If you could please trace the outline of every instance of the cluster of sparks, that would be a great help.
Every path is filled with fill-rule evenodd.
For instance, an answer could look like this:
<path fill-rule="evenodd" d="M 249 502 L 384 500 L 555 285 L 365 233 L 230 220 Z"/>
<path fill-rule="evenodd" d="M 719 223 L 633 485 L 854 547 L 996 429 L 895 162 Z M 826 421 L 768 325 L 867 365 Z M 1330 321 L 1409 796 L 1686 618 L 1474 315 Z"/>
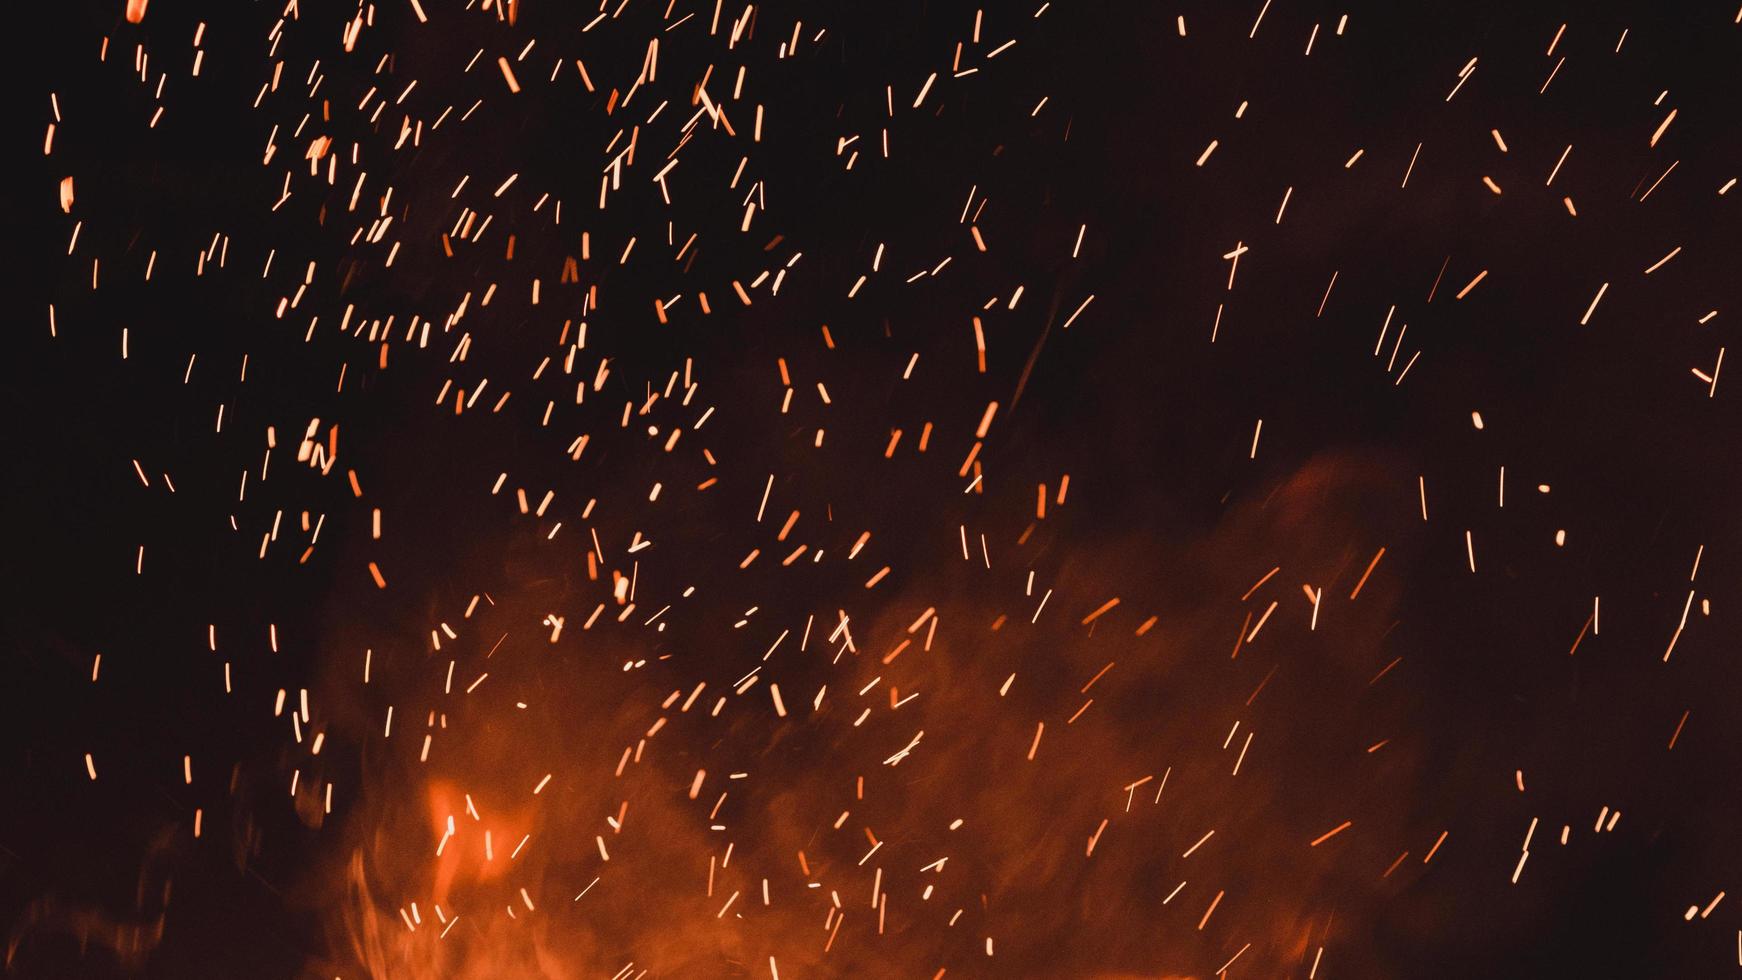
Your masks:
<path fill-rule="evenodd" d="M 239 610 L 182 597 L 178 625 L 146 647 L 87 651 L 82 684 L 150 686 L 153 657 L 185 658 L 213 718 L 260 735 L 165 756 L 113 740 L 66 746 L 53 779 L 171 783 L 177 848 L 206 848 L 250 824 L 295 826 L 258 842 L 308 856 L 294 893 L 325 922 L 303 968 L 325 976 L 1270 976 L 1333 977 L 1386 962 L 1367 946 L 1388 908 L 1453 861 L 1502 891 L 1528 887 L 1539 866 L 1628 837 L 1639 794 L 1534 796 L 1523 763 L 1478 774 L 1479 799 L 1436 795 L 1423 725 L 1433 688 L 1388 637 L 1408 603 L 1409 568 L 1453 569 L 1480 590 L 1506 590 L 1515 553 L 1564 557 L 1578 545 L 1552 508 L 1572 478 L 1476 444 L 1508 425 L 1435 374 L 1435 337 L 1503 311 L 1528 274 L 1465 244 L 1398 283 L 1321 253 L 1293 324 L 1241 318 L 1243 295 L 1267 291 L 1300 210 L 1351 192 L 1527 197 L 1535 220 L 1578 221 L 1678 194 L 1729 207 L 1737 179 L 1682 165 L 1676 149 L 1735 123 L 1678 112 L 1674 92 L 1643 92 L 1614 125 L 1637 159 L 1601 162 L 1532 134 L 1444 122 L 1426 136 L 1379 130 L 1322 174 L 1271 160 L 1262 217 L 1226 241 L 1197 244 L 1194 307 L 1166 312 L 1170 342 L 1219 353 L 1272 328 L 1360 334 L 1363 384 L 1394 400 L 1427 383 L 1471 466 L 1338 460 L 1300 444 L 1302 405 L 1208 406 L 1189 425 L 1223 433 L 1222 484 L 1243 489 L 1199 538 L 1162 547 L 1169 567 L 1142 569 L 1094 502 L 1119 475 L 1074 445 L 1054 461 L 1031 416 L 1096 386 L 1048 373 L 1053 350 L 1161 328 L 1126 319 L 1099 214 L 998 197 L 995 157 L 1069 139 L 1079 89 L 1034 95 L 1054 32 L 1070 33 L 1074 2 L 932 11 L 884 63 L 842 62 L 881 14 L 712 0 L 459 0 L 271 1 L 198 15 L 141 0 L 115 1 L 115 23 L 69 71 L 114 94 L 103 108 L 51 91 L 41 152 L 55 172 L 65 272 L 46 311 L 46 370 L 130 378 L 177 437 L 100 461 L 119 493 L 204 530 L 193 540 L 159 540 L 145 527 L 102 556 L 148 590 L 161 552 L 206 551 L 256 600 Z M 1616 330 L 1617 301 L 1661 304 L 1709 355 L 1671 366 L 1695 412 L 1722 407 L 1718 277 L 1699 239 L 1652 226 L 1564 303 L 1557 329 Z M 170 226 L 88 172 L 111 168 L 95 118 L 163 149 L 194 130 L 236 154 L 227 196 L 254 209 Z M 1602 647 L 1606 616 L 1669 617 L 1649 660 L 1666 686 L 1708 616 L 1707 541 L 1686 542 L 1686 579 L 1618 614 L 1596 588 L 1554 605 L 1555 647 L 1517 654 L 1572 663 Z M 1236 49 L 1275 36 L 1272 65 L 1361 56 L 1361 14 L 1304 15 L 1267 1 L 1204 25 L 1168 14 L 1166 43 Z M 1238 98 L 1196 145 L 1156 145 L 1152 164 L 1166 182 L 1215 181 L 1233 156 L 1263 157 L 1264 105 Z M 1497 99 L 1538 100 L 1651 39 L 1567 23 L 1530 42 L 1541 83 Z M 1698 880 L 1666 915 L 1701 930 L 1723 918 L 1724 882 Z M 1658 753 L 1681 751 L 1703 720 L 1690 708 L 1642 723 Z M 170 917 L 106 942 L 124 963 L 144 963 L 177 926 Z M 1442 108 L 1471 99 L 1492 56 L 1446 66 Z M 959 115 L 998 131 L 978 157 L 946 150 Z M 1488 160 L 1486 172 L 1435 164 L 1436 142 Z M 8 953 L 24 957 L 58 924 L 39 913 Z M 1293 442 L 1289 472 L 1254 475 L 1276 443 Z"/>

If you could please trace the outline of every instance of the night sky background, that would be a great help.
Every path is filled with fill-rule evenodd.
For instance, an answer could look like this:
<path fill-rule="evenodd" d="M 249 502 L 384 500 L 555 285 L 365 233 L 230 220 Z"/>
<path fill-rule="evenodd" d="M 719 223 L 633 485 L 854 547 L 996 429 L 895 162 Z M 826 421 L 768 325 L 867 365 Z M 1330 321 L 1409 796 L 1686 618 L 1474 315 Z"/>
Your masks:
<path fill-rule="evenodd" d="M 1687 918 L 1742 882 L 1742 663 L 1726 619 L 1742 582 L 1742 414 L 1717 362 L 1742 309 L 1742 34 L 1735 3 L 1078 3 L 986 8 L 980 44 L 972 3 L 757 4 L 749 36 L 726 49 L 735 10 L 634 0 L 587 32 L 593 6 L 522 0 L 513 24 L 476 2 L 381 0 L 350 54 L 340 44 L 356 6 L 305 0 L 273 45 L 278 6 L 157 1 L 132 25 L 120 0 L 76 0 L 35 11 L 12 60 L 36 66 L 10 88 L 19 199 L 3 380 L 6 526 L 0 764 L 0 915 L 8 974 L 24 977 L 607 976 L 770 976 L 962 977 L 1181 976 L 1254 976 L 1317 976 L 1720 976 L 1742 968 L 1742 892 Z M 480 851 L 454 785 L 534 841 L 508 873 L 434 859 L 441 814 L 461 814 L 455 850 Z M 702 122 L 661 194 L 655 182 L 706 68 L 737 135 Z M 329 474 L 294 460 L 305 427 L 340 428 Z M 598 179 L 636 125 L 640 149 L 601 213 Z M 310 176 L 305 151 L 330 135 L 338 179 Z M 657 81 L 615 104 L 659 37 Z M 337 328 L 395 316 L 389 348 Z M 452 236 L 465 206 L 494 219 L 476 244 Z M 394 222 L 380 243 L 361 242 L 389 185 Z M 635 609 L 620 621 L 611 573 L 634 577 Z M 193 273 L 217 233 L 229 236 L 224 268 Z M 404 338 L 412 314 L 435 322 L 427 349 Z M 742 233 L 745 192 L 759 180 L 767 201 Z M 849 911 L 828 953 L 831 888 Z M 646 737 L 645 759 L 614 777 L 625 748 Z M 438 941 L 430 902 L 462 915 Z M 732 875 L 705 889 L 728 839 Z M 688 713 L 666 700 L 709 684 Z M 854 650 L 827 635 L 850 615 Z M 305 688 L 314 720 L 289 724 Z M 405 116 L 425 129 L 395 150 Z M 867 899 L 889 893 L 884 931 Z"/>

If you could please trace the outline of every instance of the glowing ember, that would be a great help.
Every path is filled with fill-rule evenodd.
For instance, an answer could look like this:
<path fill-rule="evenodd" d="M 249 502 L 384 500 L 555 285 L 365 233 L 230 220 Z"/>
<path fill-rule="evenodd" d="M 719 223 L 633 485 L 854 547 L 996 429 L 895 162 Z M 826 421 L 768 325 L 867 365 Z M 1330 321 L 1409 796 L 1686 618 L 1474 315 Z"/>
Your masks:
<path fill-rule="evenodd" d="M 1733 955 L 1738 662 L 1710 620 L 1739 580 L 1729 559 L 1742 420 L 1719 390 L 1734 283 L 1739 12 L 1637 8 L 1564 23 L 1501 3 L 1417 11 L 1067 3 L 1012 7 L 450 0 L 198 5 L 105 0 L 60 13 L 23 101 L 46 134 L 28 189 L 51 234 L 26 241 L 45 263 L 13 317 L 14 667 L 29 734 L 15 743 L 3 858 L 8 968 L 21 976 L 654 977 L 1713 976 Z"/>

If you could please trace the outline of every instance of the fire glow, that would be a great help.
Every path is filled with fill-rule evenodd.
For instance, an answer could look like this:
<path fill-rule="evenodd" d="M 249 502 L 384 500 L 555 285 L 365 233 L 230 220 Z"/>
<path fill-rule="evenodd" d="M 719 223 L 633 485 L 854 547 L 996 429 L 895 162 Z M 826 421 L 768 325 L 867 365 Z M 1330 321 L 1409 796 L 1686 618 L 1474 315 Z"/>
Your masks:
<path fill-rule="evenodd" d="M 1728 961 L 1736 859 L 1723 834 L 1741 742 L 1725 706 L 1740 677 L 1712 624 L 1736 580 L 1723 530 L 1737 467 L 1719 452 L 1742 428 L 1719 389 L 1734 249 L 1710 216 L 1734 205 L 1735 139 L 1711 101 L 1742 27 L 1641 11 L 1638 25 L 1451 12 L 1013 7 L 444 0 L 208 5 L 105 0 L 55 37 L 74 54 L 48 72 L 38 201 L 56 224 L 44 317 L 20 399 L 43 417 L 23 553 L 50 555 L 24 646 L 50 652 L 19 686 L 46 708 L 16 786 L 92 826 L 49 819 L 3 842 L 18 867 L 6 962 L 22 974 L 363 977 L 1320 977 L 1711 969 Z"/>

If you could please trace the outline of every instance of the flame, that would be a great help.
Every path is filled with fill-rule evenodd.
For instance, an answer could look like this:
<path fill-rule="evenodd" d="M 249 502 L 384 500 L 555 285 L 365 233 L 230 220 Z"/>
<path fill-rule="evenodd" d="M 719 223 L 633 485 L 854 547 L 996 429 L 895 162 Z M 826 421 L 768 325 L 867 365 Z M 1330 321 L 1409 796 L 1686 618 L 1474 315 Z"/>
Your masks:
<path fill-rule="evenodd" d="M 1393 602 L 1389 585 L 1370 583 L 1358 610 L 1339 610 L 1338 642 L 1286 651 L 1257 641 L 1228 658 L 1229 601 L 1250 586 L 1249 569 L 1227 556 L 1261 550 L 1324 582 L 1365 555 L 1360 526 L 1378 465 L 1355 457 L 1326 457 L 1305 465 L 1266 502 L 1237 508 L 1213 535 L 1178 546 L 1174 559 L 1198 577 L 1154 630 L 1083 629 L 1069 616 L 1024 635 L 984 631 L 995 615 L 976 589 L 944 575 L 887 594 L 851 630 L 858 653 L 796 652 L 780 666 L 788 716 L 709 712 L 721 668 L 703 657 L 677 669 L 680 693 L 707 678 L 710 692 L 690 707 L 650 674 L 617 666 L 638 655 L 580 633 L 580 657 L 540 626 L 553 604 L 534 586 L 465 628 L 488 638 L 519 622 L 523 639 L 500 645 L 488 664 L 496 699 L 444 702 L 428 762 L 377 760 L 346 830 L 358 843 L 341 872 L 313 884 L 328 895 L 339 877 L 349 901 L 337 912 L 345 953 L 331 967 L 378 978 L 607 975 L 623 966 L 655 975 L 784 969 L 787 976 L 863 968 L 915 976 L 1022 965 L 1024 970 L 1142 969 L 1155 962 L 1154 942 L 1129 923 L 1166 915 L 1188 940 L 1176 962 L 1220 962 L 1238 953 L 1246 970 L 1310 963 L 1339 910 L 1355 918 L 1381 895 L 1377 882 L 1307 848 L 1327 817 L 1304 807 L 1301 786 L 1341 786 L 1334 805 L 1363 813 L 1377 808 L 1361 801 L 1416 779 L 1415 759 L 1401 747 L 1376 760 L 1373 786 L 1328 766 L 1320 745 L 1383 721 L 1351 706 L 1324 719 L 1258 715 L 1241 706 L 1266 671 L 1290 658 L 1313 657 L 1312 674 L 1369 678 Z M 892 702 L 913 691 L 919 699 L 857 726 L 858 702 L 803 704 L 817 681 L 852 689 L 892 669 L 873 656 L 909 635 L 917 608 L 930 608 L 946 625 L 929 651 L 914 644 Z M 1069 601 L 1085 611 L 1104 605 L 1105 583 L 1142 566 L 1137 542 L 1103 542 L 1113 559 L 1068 558 L 1059 580 L 1076 584 Z M 1206 729 L 1205 704 L 1259 728 L 1254 765 L 1230 780 L 1241 745 Z M 1094 686 L 1089 725 L 1054 714 L 1110 660 L 1122 682 Z M 537 692 L 535 705 L 514 709 L 501 695 L 523 686 Z M 1209 666 L 1183 673 L 1171 669 L 1202 651 Z M 719 696 L 771 700 L 762 688 Z M 1036 717 L 1048 720 L 1030 761 Z M 1005 696 L 996 692 L 1013 669 L 1019 678 Z M 1123 787 L 1148 775 L 1140 794 Z"/>

